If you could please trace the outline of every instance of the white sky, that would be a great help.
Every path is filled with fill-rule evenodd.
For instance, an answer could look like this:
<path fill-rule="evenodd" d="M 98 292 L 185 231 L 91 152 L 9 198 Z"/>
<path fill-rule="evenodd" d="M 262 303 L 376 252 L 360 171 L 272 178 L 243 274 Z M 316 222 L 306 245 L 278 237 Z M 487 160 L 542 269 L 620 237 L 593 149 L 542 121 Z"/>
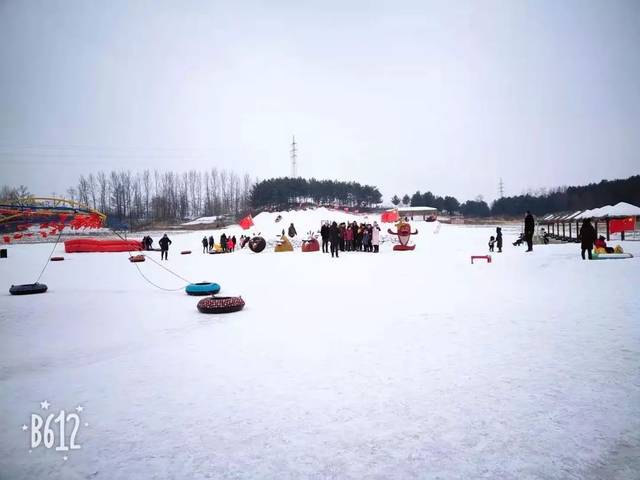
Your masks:
<path fill-rule="evenodd" d="M 625 177 L 640 172 L 640 1 L 542 1 L 286 2 L 0 0 L 0 183 L 28 185 L 34 193 L 62 192 L 83 173 L 112 168 L 204 169 L 215 166 L 262 178 L 287 175 L 290 169 L 288 153 L 292 133 L 299 142 L 299 171 L 302 176 L 361 181 L 379 186 L 385 197 L 419 190 L 458 196 L 461 201 L 481 194 L 489 201 L 496 196 L 499 177 L 503 177 L 507 194 L 519 194 L 525 190 Z"/>

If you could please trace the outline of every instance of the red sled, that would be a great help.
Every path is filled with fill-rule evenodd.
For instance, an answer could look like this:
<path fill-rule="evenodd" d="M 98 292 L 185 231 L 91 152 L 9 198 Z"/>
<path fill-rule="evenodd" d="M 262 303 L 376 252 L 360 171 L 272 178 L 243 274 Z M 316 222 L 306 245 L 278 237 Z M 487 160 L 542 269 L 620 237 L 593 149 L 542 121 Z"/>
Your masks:
<path fill-rule="evenodd" d="M 407 251 L 414 250 L 416 246 L 414 245 L 406 245 L 398 244 L 393 247 L 394 252 L 395 251 Z"/>

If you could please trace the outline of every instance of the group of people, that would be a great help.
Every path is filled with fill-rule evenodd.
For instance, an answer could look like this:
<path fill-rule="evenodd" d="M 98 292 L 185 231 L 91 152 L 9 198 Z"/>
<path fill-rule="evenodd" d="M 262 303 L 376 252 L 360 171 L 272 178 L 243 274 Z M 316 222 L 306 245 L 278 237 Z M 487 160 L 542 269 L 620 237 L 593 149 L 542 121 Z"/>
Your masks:
<path fill-rule="evenodd" d="M 161 256 L 161 260 L 168 260 L 168 254 L 169 246 L 172 242 L 168 237 L 166 232 L 158 242 L 160 248 Z M 153 240 L 151 236 L 144 236 L 141 242 L 143 250 L 149 251 L 153 249 L 152 244 L 153 246 Z"/>
<path fill-rule="evenodd" d="M 380 228 L 376 222 L 372 224 L 367 224 L 354 222 L 350 223 L 338 223 L 334 221 L 332 222 L 324 222 L 321 228 L 320 233 L 322 241 L 322 252 L 327 253 L 331 252 L 331 257 L 339 257 L 339 251 L 350 251 L 379 252 L 380 236 Z"/>
<path fill-rule="evenodd" d="M 235 235 L 229 237 L 223 232 L 220 237 L 220 244 L 221 252 L 223 253 L 234 252 L 237 242 Z M 208 253 L 214 250 L 215 246 L 215 240 L 211 234 L 209 237 L 204 236 L 201 242 L 203 248 L 201 253 Z"/>
<path fill-rule="evenodd" d="M 491 236 L 489 242 L 489 251 L 493 253 L 495 248 L 498 248 L 498 253 L 502 253 L 502 248 L 503 240 L 501 227 L 497 227 L 496 230 L 496 236 Z"/>
<path fill-rule="evenodd" d="M 615 249 L 607 246 L 604 236 L 598 236 L 597 231 L 589 218 L 583 220 L 579 233 L 579 238 L 581 245 L 581 255 L 582 259 L 592 259 L 592 252 L 594 248 L 603 250 L 608 253 L 613 253 Z M 535 227 L 535 221 L 530 211 L 527 211 L 524 220 L 524 231 L 520 236 L 512 245 L 518 246 L 525 242 L 527 243 L 527 248 L 526 252 L 531 252 L 533 249 L 533 238 Z M 491 236 L 489 242 L 489 251 L 493 253 L 495 245 L 498 249 L 498 253 L 502 251 L 502 235 L 501 228 L 497 227 L 496 232 L 496 236 Z M 544 244 L 549 244 L 549 234 L 542 228 L 540 236 Z"/>
<path fill-rule="evenodd" d="M 586 259 L 585 252 L 588 256 L 588 259 L 592 260 L 592 251 L 594 248 L 598 249 L 602 249 L 607 253 L 614 253 L 614 248 L 608 247 L 604 236 L 599 236 L 598 238 L 597 232 L 590 219 L 584 219 L 579 232 L 579 236 L 581 244 L 581 256 L 583 260 Z"/>

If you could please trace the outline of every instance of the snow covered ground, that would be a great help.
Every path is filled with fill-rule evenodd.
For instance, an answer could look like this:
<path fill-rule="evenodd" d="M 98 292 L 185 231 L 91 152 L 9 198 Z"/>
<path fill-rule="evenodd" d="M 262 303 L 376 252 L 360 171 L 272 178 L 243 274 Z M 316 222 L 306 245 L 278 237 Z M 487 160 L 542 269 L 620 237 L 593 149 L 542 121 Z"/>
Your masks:
<path fill-rule="evenodd" d="M 210 317 L 196 311 L 196 297 L 157 289 L 145 281 L 124 254 L 65 254 L 62 245 L 56 249 L 66 261 L 49 264 L 43 278 L 50 290 L 44 295 L 17 297 L 8 295 L 9 285 L 34 281 L 51 249 L 51 244 L 10 245 L 9 258 L 0 260 L 0 460 L 0 479 L 205 479 L 396 478 L 451 479 L 637 479 L 640 466 L 640 243 L 622 243 L 636 259 L 582 262 L 577 245 L 536 246 L 533 254 L 512 246 L 516 231 L 505 231 L 505 253 L 493 255 L 494 262 L 470 264 L 470 254 L 485 254 L 490 228 L 418 223 L 415 252 L 393 252 L 387 241 L 379 254 L 343 253 L 338 260 L 319 253 L 253 253 L 245 250 L 226 255 L 200 254 L 202 232 L 174 233 L 168 267 L 192 281 L 210 280 L 222 284 L 222 294 L 241 294 L 248 305 L 241 313 Z M 28 451 L 30 414 L 71 410 L 81 405 L 80 450 L 61 452 L 41 447 Z M 270 213 L 256 218 L 255 230 L 271 237 L 294 221 L 300 236 L 324 219 L 339 219 L 347 213 L 316 211 L 288 213 L 276 224 Z M 168 290 L 185 284 L 150 261 L 138 265 L 147 277 Z M 183 248 L 193 250 L 193 255 L 178 255 Z M 46 412 L 39 404 L 45 400 L 51 404 Z"/>

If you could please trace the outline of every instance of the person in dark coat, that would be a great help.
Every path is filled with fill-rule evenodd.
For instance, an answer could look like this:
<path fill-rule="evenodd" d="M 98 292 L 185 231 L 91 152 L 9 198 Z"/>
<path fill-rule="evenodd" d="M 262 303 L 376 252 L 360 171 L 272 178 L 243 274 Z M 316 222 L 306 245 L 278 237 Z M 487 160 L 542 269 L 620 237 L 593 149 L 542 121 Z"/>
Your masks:
<path fill-rule="evenodd" d="M 203 236 L 202 243 L 203 249 L 203 253 L 207 253 L 208 245 L 208 240 L 206 236 L 204 238 Z"/>
<path fill-rule="evenodd" d="M 169 246 L 172 242 L 171 241 L 168 237 L 166 232 L 160 240 L 159 243 L 161 251 L 161 260 L 168 260 L 168 254 Z"/>
<path fill-rule="evenodd" d="M 293 223 L 291 223 L 288 230 L 288 236 L 291 238 L 295 237 L 297 234 L 296 230 Z"/>
<path fill-rule="evenodd" d="M 220 243 L 222 250 L 222 252 L 226 252 L 227 250 L 227 238 L 226 234 L 223 233 L 220 238 Z"/>
<path fill-rule="evenodd" d="M 208 246 L 209 250 L 213 250 L 215 242 L 214 238 L 211 234 L 208 239 Z"/>
<path fill-rule="evenodd" d="M 502 251 L 503 238 L 502 235 L 501 227 L 497 227 L 496 230 L 496 246 L 498 250 L 498 253 L 501 253 Z"/>
<path fill-rule="evenodd" d="M 580 229 L 579 233 L 579 237 L 581 241 L 581 254 L 583 261 L 585 258 L 585 251 L 589 252 L 588 253 L 588 257 L 591 261 L 592 257 L 592 251 L 594 243 L 597 238 L 597 234 L 592 224 L 590 219 L 585 219 Z"/>
<path fill-rule="evenodd" d="M 329 253 L 329 234 L 330 228 L 328 224 L 329 223 L 324 223 L 320 229 L 320 233 L 322 241 L 322 252 L 325 253 Z"/>
<path fill-rule="evenodd" d="M 337 259 L 339 257 L 339 253 L 340 233 L 339 228 L 335 220 L 330 227 L 329 235 L 331 254 L 332 258 L 335 256 Z"/>
<path fill-rule="evenodd" d="M 524 229 L 525 239 L 528 247 L 526 252 L 530 252 L 534 249 L 532 247 L 533 245 L 533 238 L 535 227 L 535 222 L 533 217 L 529 210 L 527 211 L 525 216 L 524 223 Z"/>

